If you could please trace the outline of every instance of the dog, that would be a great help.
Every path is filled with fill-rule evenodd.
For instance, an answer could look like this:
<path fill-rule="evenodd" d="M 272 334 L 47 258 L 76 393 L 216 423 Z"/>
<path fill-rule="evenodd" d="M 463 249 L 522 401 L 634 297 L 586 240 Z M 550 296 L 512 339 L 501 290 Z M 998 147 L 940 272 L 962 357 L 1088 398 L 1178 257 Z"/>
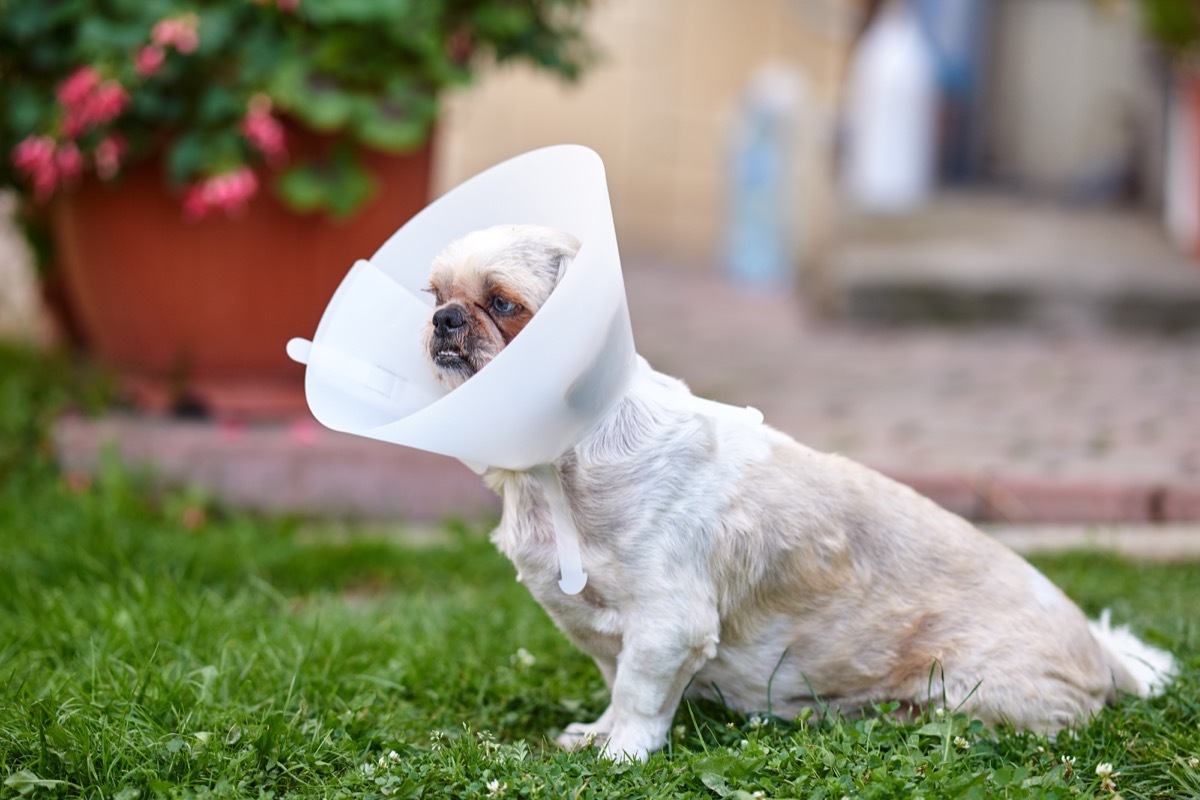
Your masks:
<path fill-rule="evenodd" d="M 741 712 L 793 717 L 808 709 L 854 715 L 891 700 L 912 711 L 932 705 L 964 710 L 992 726 L 1000 724 L 1050 734 L 1080 722 L 1123 693 L 1147 696 L 1161 689 L 1176 672 L 1173 657 L 1107 622 L 1089 623 L 1080 609 L 1033 566 L 964 520 L 897 482 L 839 455 L 819 453 L 766 425 L 698 411 L 684 382 L 655 371 L 641 359 L 627 394 L 585 439 L 555 462 L 575 522 L 589 579 L 582 592 L 571 597 L 559 589 L 554 530 L 545 494 L 531 473 L 490 468 L 483 478 L 502 498 L 502 518 L 491 539 L 516 567 L 520 579 L 567 637 L 594 660 L 611 692 L 611 703 L 595 722 L 570 724 L 556 740 L 569 750 L 598 744 L 611 759 L 642 759 L 663 746 L 682 696 L 711 699 Z M 429 288 L 436 302 L 422 341 L 435 375 L 450 390 L 468 380 L 517 337 L 569 268 L 582 243 L 566 232 L 538 226 L 510 225 L 478 230 L 449 245 L 431 265 Z"/>

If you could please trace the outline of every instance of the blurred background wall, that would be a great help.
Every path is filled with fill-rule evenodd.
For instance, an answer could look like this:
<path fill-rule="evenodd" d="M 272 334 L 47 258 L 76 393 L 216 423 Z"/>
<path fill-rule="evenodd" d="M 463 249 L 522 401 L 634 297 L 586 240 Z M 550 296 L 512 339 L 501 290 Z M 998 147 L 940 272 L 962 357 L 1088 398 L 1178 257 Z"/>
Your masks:
<path fill-rule="evenodd" d="M 808 233 L 801 254 L 813 259 L 835 224 L 836 190 L 832 164 L 839 147 L 839 111 L 853 44 L 867 17 L 886 4 L 864 0 L 605 0 L 597 3 L 591 24 L 602 59 L 578 86 L 566 86 L 519 69 L 494 69 L 475 88 L 450 99 L 439 136 L 439 192 L 498 160 L 540 145 L 569 141 L 590 145 L 605 158 L 622 245 L 696 261 L 717 261 L 728 227 L 736 165 L 736 138 L 756 76 L 765 68 L 794 75 L 788 111 L 794 128 L 790 144 L 797 187 L 789 212 Z M 1130 202 L 1155 209 L 1161 190 L 1161 145 L 1165 70 L 1143 41 L 1134 4 L 1092 0 L 914 0 L 936 69 L 940 95 L 936 165 L 940 184 L 993 187 L 1078 203 Z"/>
<path fill-rule="evenodd" d="M 1124 199 L 1150 203 L 1161 186 L 1161 158 L 1162 68 L 1154 59 L 1142 36 L 1135 4 L 1098 3 L 1093 0 L 1000 0 L 992 5 L 990 78 L 981 95 L 985 119 L 979 174 L 1024 189 L 1085 201 Z"/>
<path fill-rule="evenodd" d="M 578 86 L 566 86 L 519 69 L 494 70 L 473 90 L 457 95 L 448 102 L 439 144 L 439 187 L 444 190 L 503 158 L 543 145 L 574 141 L 595 148 L 605 160 L 622 246 L 670 252 L 686 257 L 711 256 L 721 234 L 727 149 L 739 99 L 755 71 L 763 66 L 792 67 L 805 76 L 814 114 L 806 131 L 830 125 L 848 47 L 854 35 L 860 4 L 852 0 L 604 0 L 596 4 L 591 26 L 602 56 Z"/>

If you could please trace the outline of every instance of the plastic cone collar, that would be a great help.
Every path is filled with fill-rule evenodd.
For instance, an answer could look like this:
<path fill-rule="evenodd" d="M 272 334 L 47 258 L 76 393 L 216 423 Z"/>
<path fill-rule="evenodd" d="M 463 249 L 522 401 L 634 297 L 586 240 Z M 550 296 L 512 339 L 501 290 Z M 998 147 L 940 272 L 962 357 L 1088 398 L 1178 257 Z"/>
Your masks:
<path fill-rule="evenodd" d="M 603 165 L 597 154 L 582 146 L 562 145 L 530 152 L 482 172 L 433 203 L 396 232 L 368 261 L 360 261 L 351 269 L 331 299 L 311 342 L 297 338 L 288 344 L 289 356 L 306 363 L 305 392 L 311 411 L 321 423 L 333 429 L 455 457 L 471 464 L 522 470 L 553 462 L 583 439 L 622 399 L 637 363 Z M 446 245 L 470 232 L 499 224 L 539 224 L 563 229 L 580 239 L 583 246 L 544 306 L 492 362 L 448 394 L 436 381 L 420 335 L 434 307 L 426 292 L 430 262 Z"/>

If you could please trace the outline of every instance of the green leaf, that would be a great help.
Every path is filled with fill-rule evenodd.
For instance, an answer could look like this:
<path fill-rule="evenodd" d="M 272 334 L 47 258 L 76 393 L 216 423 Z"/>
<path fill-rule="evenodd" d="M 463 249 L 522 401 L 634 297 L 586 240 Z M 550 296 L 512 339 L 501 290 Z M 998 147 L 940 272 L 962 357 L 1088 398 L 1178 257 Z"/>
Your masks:
<path fill-rule="evenodd" d="M 202 168 L 207 150 L 204 137 L 197 133 L 188 133 L 180 136 L 168 150 L 166 160 L 168 176 L 171 183 L 175 185 L 182 185 L 192 176 L 200 172 Z"/>
<path fill-rule="evenodd" d="M 377 0 L 323 0 L 303 5 L 305 12 L 313 22 L 323 26 L 338 23 L 374 23 L 385 24 L 391 22 L 394 18 L 410 14 L 414 3 L 410 0 L 392 0 L 388 3 L 382 3 Z"/>
<path fill-rule="evenodd" d="M 723 776 L 710 772 L 702 772 L 699 776 L 702 783 L 720 797 L 725 798 L 732 798 L 732 800 L 753 800 L 753 795 L 747 791 L 730 787 Z"/>
<path fill-rule="evenodd" d="M 341 151 L 344 155 L 338 158 L 335 172 L 337 179 L 333 184 L 329 200 L 329 207 L 333 216 L 338 219 L 345 219 L 351 216 L 375 194 L 376 182 L 369 172 L 360 163 L 348 147 Z"/>
<path fill-rule="evenodd" d="M 998 786 L 1014 786 L 1022 784 L 1029 775 L 1029 770 L 1024 767 L 1016 765 L 1005 765 L 995 770 L 992 776 L 993 782 Z"/>
<path fill-rule="evenodd" d="M 356 108 L 356 98 L 352 93 L 346 92 L 332 82 L 324 81 L 314 77 L 310 80 L 306 89 L 295 94 L 289 109 L 317 131 L 332 131 L 344 128 L 354 115 Z"/>
<path fill-rule="evenodd" d="M 375 113 L 361 121 L 357 129 L 358 137 L 364 144 L 386 152 L 401 153 L 410 151 L 423 144 L 429 137 L 434 115 L 425 113 L 402 114 L 393 116 L 385 113 Z"/>
<path fill-rule="evenodd" d="M 39 789 L 51 789 L 66 783 L 65 781 L 44 779 L 27 770 L 21 770 L 8 776 L 4 782 L 4 786 L 14 789 L 20 796 L 27 796 Z"/>
<path fill-rule="evenodd" d="M 923 736 L 933 736 L 943 738 L 949 735 L 953 730 L 951 720 L 939 722 L 929 722 L 916 731 L 917 734 Z"/>
<path fill-rule="evenodd" d="M 92 52 L 132 51 L 142 44 L 149 32 L 149 24 L 144 30 L 139 30 L 140 26 L 132 25 L 126 20 L 113 20 L 98 14 L 84 16 L 78 24 L 78 40 Z"/>
<path fill-rule="evenodd" d="M 32 86 L 18 84 L 11 89 L 4 98 L 7 107 L 8 123 L 17 134 L 18 138 L 28 134 L 37 132 L 42 128 L 47 116 L 45 105 L 39 92 Z"/>
<path fill-rule="evenodd" d="M 198 28 L 198 52 L 202 54 L 214 53 L 221 50 L 231 44 L 238 33 L 237 21 L 233 9 L 218 7 L 210 7 L 200 10 L 199 14 L 200 20 Z"/>
<path fill-rule="evenodd" d="M 314 130 L 325 132 L 344 129 L 356 112 L 357 97 L 343 89 L 334 78 L 310 71 L 306 56 L 296 53 L 290 53 L 282 58 L 269 84 L 268 93 L 277 101 L 281 108 L 299 119 Z"/>
<path fill-rule="evenodd" d="M 312 213 L 328 205 L 326 181 L 312 165 L 303 165 L 290 168 L 281 174 L 276 183 L 277 191 L 280 197 L 290 208 L 300 213 Z"/>
<path fill-rule="evenodd" d="M 432 93 L 421 88 L 412 80 L 394 76 L 388 83 L 385 94 L 377 100 L 366 100 L 361 107 L 355 130 L 360 141 L 374 148 L 395 153 L 410 151 L 424 143 L 429 137 L 432 124 L 438 113 L 437 101 Z"/>
<path fill-rule="evenodd" d="M 750 800 L 751 796 L 748 792 L 730 787 L 727 777 L 745 779 L 756 773 L 762 762 L 758 759 L 748 759 L 744 755 L 722 754 L 715 754 L 698 760 L 695 765 L 695 773 L 703 784 L 722 798 L 734 798 L 734 800 Z"/>
<path fill-rule="evenodd" d="M 1143 0 L 1143 23 L 1148 32 L 1169 49 L 1182 53 L 1200 42 L 1200 12 L 1190 0 Z"/>
<path fill-rule="evenodd" d="M 182 134 L 167 151 L 167 169 L 169 182 L 177 187 L 198 177 L 217 174 L 245 163 L 242 139 L 237 131 L 221 129 L 211 133 L 199 131 Z"/>
<path fill-rule="evenodd" d="M 282 174 L 276 184 L 277 192 L 285 204 L 299 213 L 326 211 L 336 219 L 345 219 L 351 216 L 375 194 L 377 187 L 375 179 L 360 163 L 350 147 L 340 147 L 331 161 L 307 163 L 295 166 Z"/>
<path fill-rule="evenodd" d="M 201 124 L 218 124 L 225 121 L 238 120 L 243 116 L 245 109 L 243 100 L 235 93 L 222 87 L 211 87 L 202 97 L 198 106 L 197 121 Z"/>
<path fill-rule="evenodd" d="M 699 776 L 702 783 L 714 792 L 721 797 L 728 797 L 733 791 L 728 785 L 723 776 L 712 772 L 701 772 Z"/>

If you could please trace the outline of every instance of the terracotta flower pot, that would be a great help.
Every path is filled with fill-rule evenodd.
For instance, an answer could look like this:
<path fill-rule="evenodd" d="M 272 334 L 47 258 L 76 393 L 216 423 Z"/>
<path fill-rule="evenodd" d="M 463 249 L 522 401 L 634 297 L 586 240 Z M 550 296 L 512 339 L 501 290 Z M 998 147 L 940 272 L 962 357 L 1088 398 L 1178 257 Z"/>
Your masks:
<path fill-rule="evenodd" d="M 312 334 L 335 287 L 357 258 L 368 258 L 394 231 L 427 203 L 430 183 L 431 149 L 427 147 L 407 157 L 364 152 L 361 158 L 379 181 L 379 194 L 350 220 L 339 223 L 322 214 L 300 216 L 282 206 L 269 189 L 269 178 L 260 176 L 264 188 L 235 219 L 217 212 L 197 222 L 184 219 L 178 197 L 166 192 L 161 172 L 150 163 L 135 168 L 111 185 L 92 180 L 54 200 L 51 218 L 67 298 L 79 321 L 88 351 L 116 372 L 133 401 L 144 410 L 161 411 L 184 408 L 214 415 L 281 416 L 305 411 L 303 368 L 287 359 L 284 346 L 291 336 Z M 318 138 L 289 139 L 293 152 L 323 146 Z"/>

